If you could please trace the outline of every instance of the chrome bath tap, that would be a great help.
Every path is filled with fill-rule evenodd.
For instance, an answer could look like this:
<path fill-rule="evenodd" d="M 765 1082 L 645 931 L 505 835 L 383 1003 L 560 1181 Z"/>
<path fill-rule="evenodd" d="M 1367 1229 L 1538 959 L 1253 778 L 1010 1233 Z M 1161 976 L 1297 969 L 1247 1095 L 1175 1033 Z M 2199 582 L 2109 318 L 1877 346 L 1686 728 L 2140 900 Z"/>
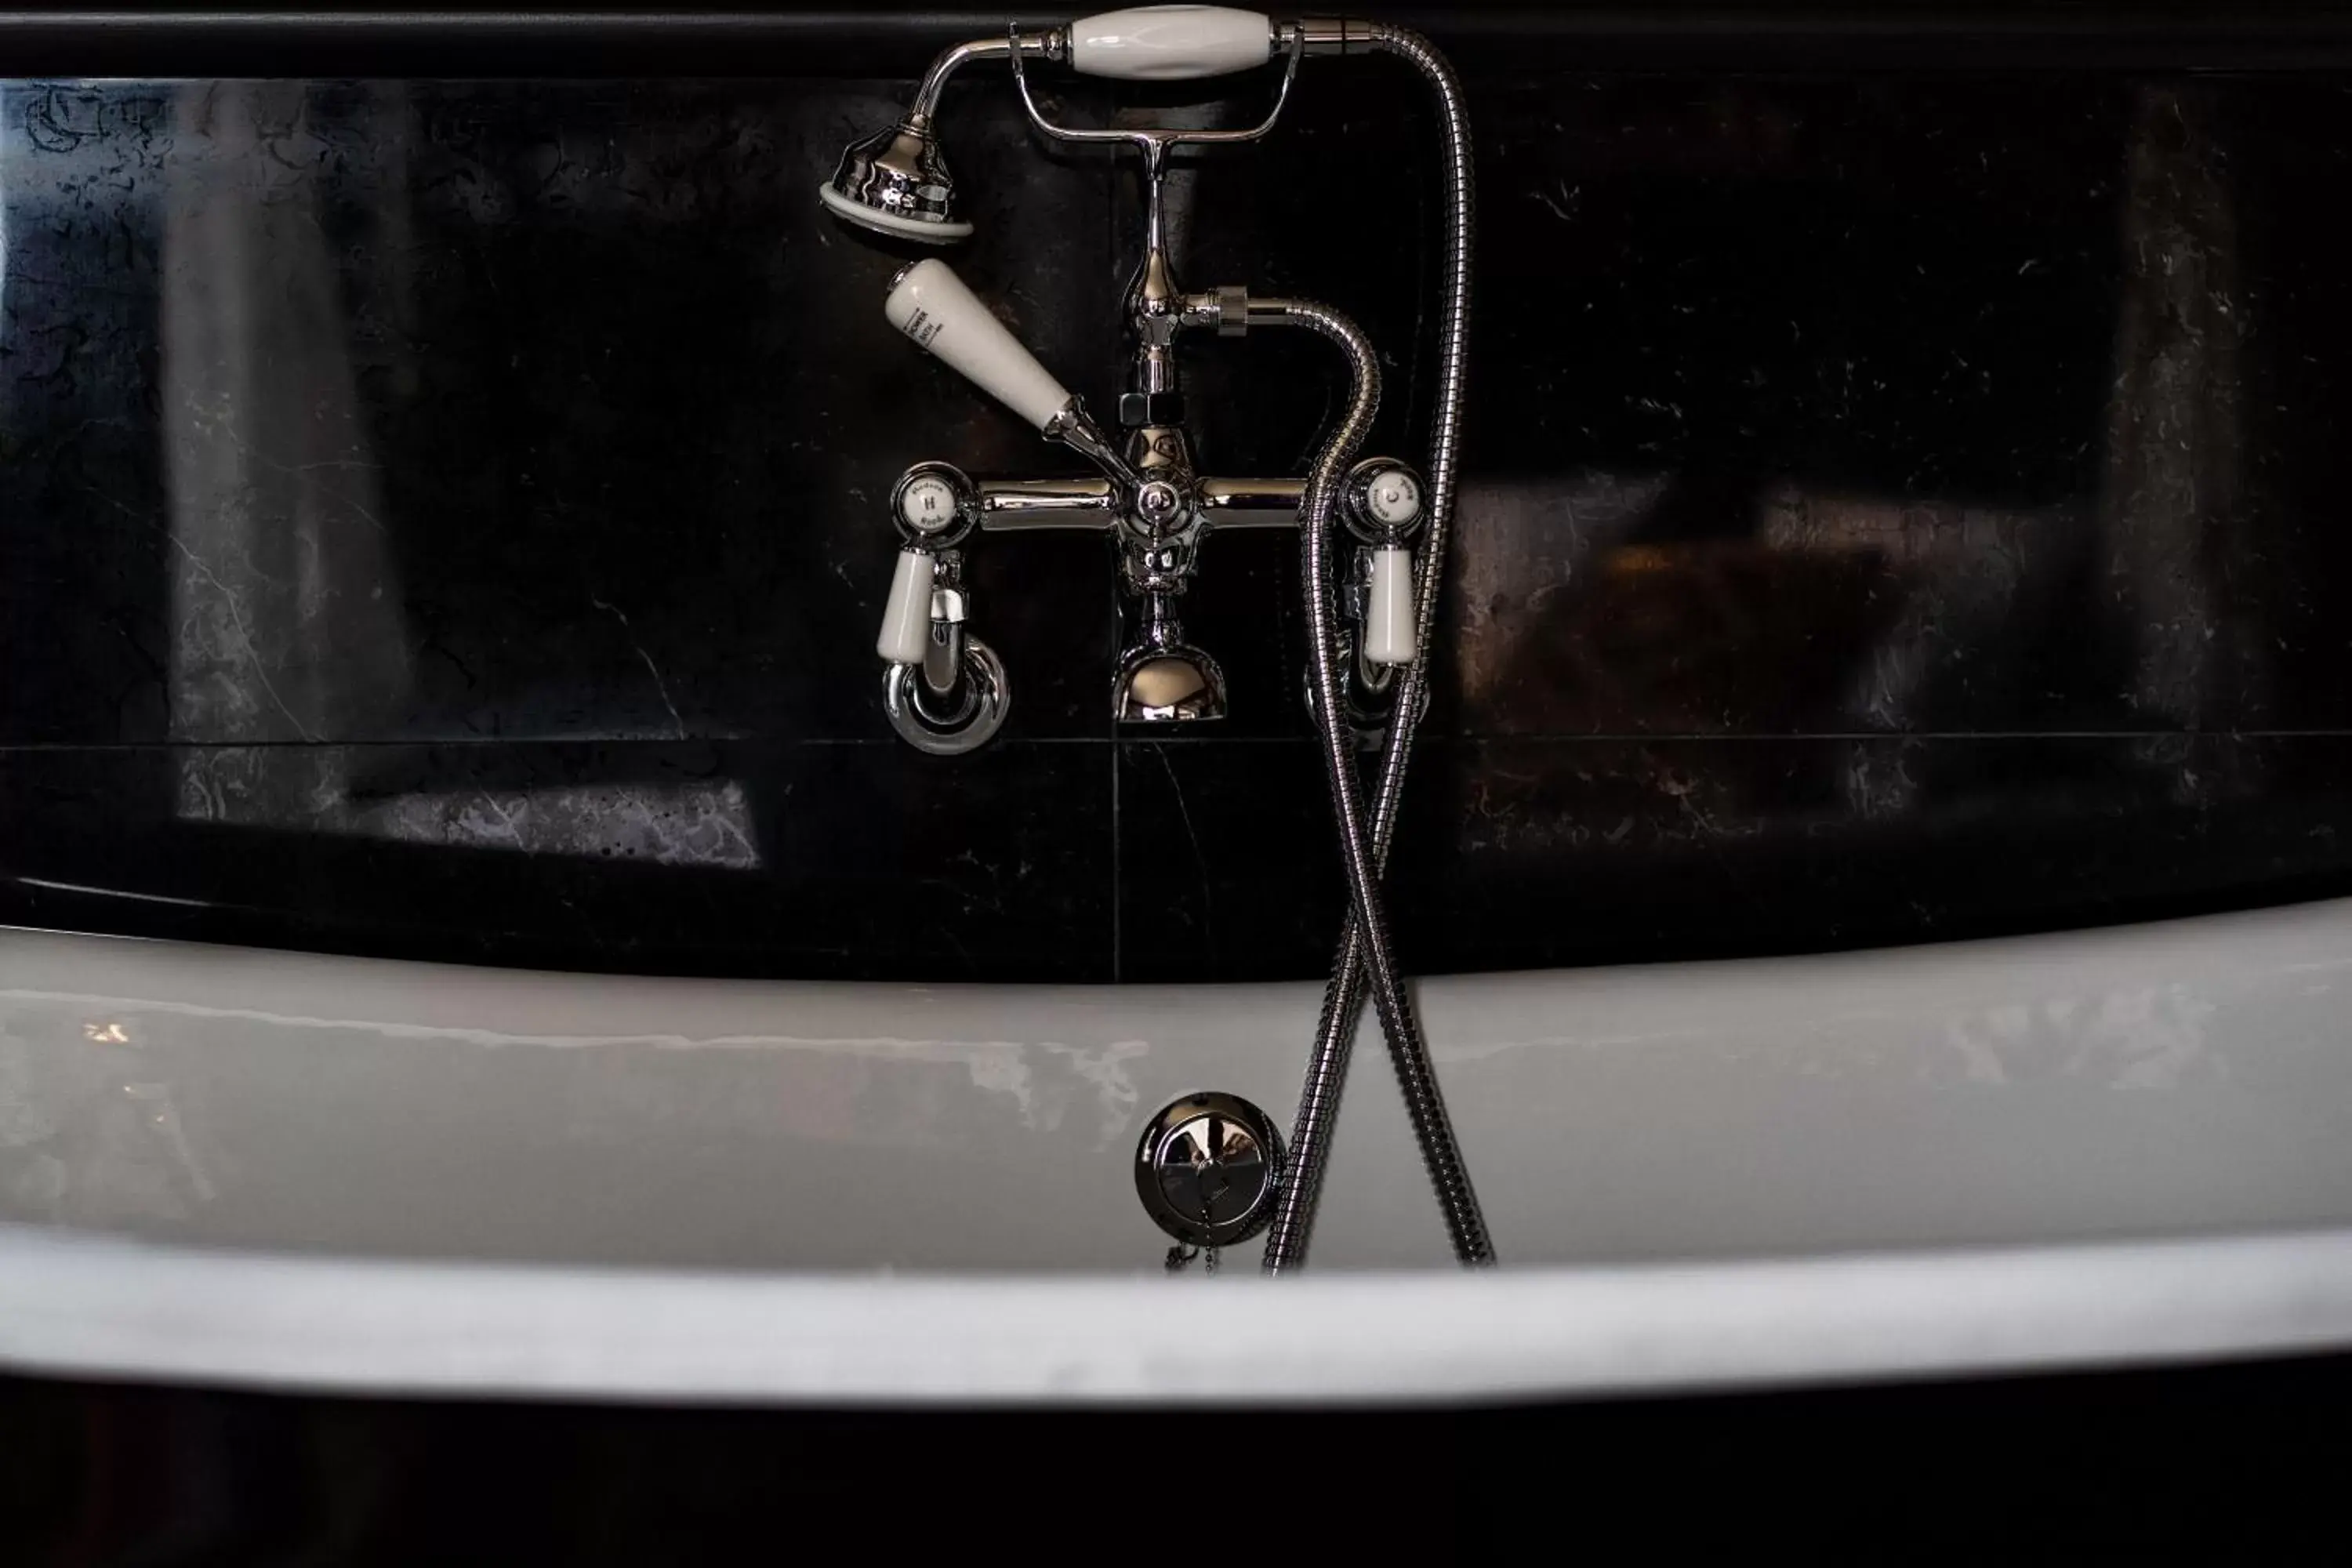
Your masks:
<path fill-rule="evenodd" d="M 973 749 L 993 735 L 1010 700 L 1003 668 L 962 624 L 968 603 L 955 585 L 961 545 L 973 532 L 1079 528 L 1113 535 L 1132 629 L 1110 685 L 1111 713 L 1121 723 L 1223 719 L 1229 705 L 1224 675 L 1213 656 L 1185 640 L 1179 606 L 1210 533 L 1231 528 L 1296 528 L 1306 481 L 1300 478 L 1222 478 L 1200 473 L 1185 419 L 1177 344 L 1191 332 L 1239 338 L 1255 327 L 1290 325 L 1287 301 L 1253 298 L 1237 285 L 1195 292 L 1181 288 L 1166 245 L 1163 193 L 1170 150 L 1180 145 L 1244 143 L 1265 137 L 1280 118 L 1302 55 L 1370 47 L 1346 22 L 1274 23 L 1257 14 L 1211 6 L 1163 6 L 1108 14 L 1064 27 L 958 45 L 938 58 L 898 124 L 850 148 L 819 197 L 835 215 L 892 237 L 944 245 L 967 237 L 933 121 L 948 77 L 973 60 L 1006 60 L 1034 126 L 1055 141 L 1131 146 L 1142 155 L 1146 200 L 1143 249 L 1123 301 L 1129 364 L 1115 440 L 940 261 L 915 262 L 895 278 L 885 306 L 890 322 L 1094 466 L 1099 478 L 973 479 L 944 462 L 918 463 L 894 489 L 892 511 L 905 545 L 877 649 L 886 661 L 885 708 L 901 736 L 925 751 L 947 754 Z M 1167 80 L 1281 63 L 1275 104 L 1260 124 L 1244 130 L 1071 128 L 1046 118 L 1031 93 L 1026 68 L 1037 60 L 1101 76 Z M 1394 666 L 1411 660 L 1410 576 L 1396 574 L 1420 521 L 1420 477 L 1391 458 L 1361 462 L 1342 508 L 1366 554 L 1352 574 L 1350 645 L 1358 649 L 1350 710 L 1388 689 Z"/>
<path fill-rule="evenodd" d="M 1224 717 L 1229 695 L 1217 661 L 1186 639 L 1179 610 L 1208 536 L 1225 528 L 1297 528 L 1302 541 L 1310 636 L 1309 702 L 1320 731 L 1351 902 L 1278 1187 L 1245 1220 L 1269 1226 L 1265 1266 L 1274 1272 L 1302 1262 L 1356 1024 L 1367 994 L 1379 1016 L 1456 1256 L 1472 1264 L 1494 1256 L 1389 939 L 1380 880 L 1413 733 L 1426 700 L 1425 662 L 1457 469 L 1471 240 L 1469 135 L 1458 84 L 1442 56 L 1415 32 L 1348 18 L 1285 21 L 1220 5 L 1138 7 L 953 46 L 936 58 L 898 123 L 851 146 L 818 196 L 836 216 L 894 239 L 943 245 L 969 237 L 934 124 L 950 77 L 973 62 L 1006 63 L 1032 126 L 1052 141 L 1132 147 L 1142 158 L 1146 202 L 1142 253 L 1123 300 L 1128 368 L 1115 439 L 940 259 L 917 260 L 894 276 L 884 303 L 890 323 L 1093 468 L 1085 477 L 975 479 L 944 461 L 918 462 L 892 487 L 889 510 L 902 542 L 876 648 L 885 662 L 885 709 L 898 734 L 926 752 L 956 755 L 986 743 L 1004 721 L 1012 692 L 1002 661 L 970 629 L 961 552 L 973 534 L 1049 528 L 1101 530 L 1114 538 L 1130 631 L 1110 686 L 1111 712 L 1119 722 L 1192 722 Z M 1305 57 L 1372 54 L 1402 58 L 1430 83 L 1441 111 L 1445 192 L 1438 390 L 1427 479 L 1396 458 L 1358 457 L 1380 399 L 1378 360 L 1363 332 L 1341 312 L 1309 300 L 1256 296 L 1239 284 L 1196 290 L 1182 287 L 1166 245 L 1163 184 L 1173 147 L 1255 142 L 1276 128 Z M 1238 337 L 1259 329 L 1307 330 L 1339 349 L 1349 375 L 1347 412 L 1303 477 L 1221 477 L 1200 472 L 1185 419 L 1177 349 L 1188 333 Z M 1179 80 L 1279 67 L 1272 109 L 1250 129 L 1078 129 L 1046 118 L 1031 92 L 1029 70 L 1041 65 L 1126 80 Z M 1376 788 L 1368 801 L 1355 754 L 1368 741 L 1381 752 Z M 1334 548 L 1335 521 L 1353 542 Z"/>

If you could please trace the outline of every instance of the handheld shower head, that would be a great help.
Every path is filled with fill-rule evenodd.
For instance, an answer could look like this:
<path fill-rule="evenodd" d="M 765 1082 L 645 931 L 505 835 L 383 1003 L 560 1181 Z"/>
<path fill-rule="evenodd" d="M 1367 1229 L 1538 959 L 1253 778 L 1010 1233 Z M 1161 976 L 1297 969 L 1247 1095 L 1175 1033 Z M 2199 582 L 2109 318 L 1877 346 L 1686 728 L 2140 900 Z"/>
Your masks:
<path fill-rule="evenodd" d="M 887 130 L 850 144 L 832 178 L 818 187 L 823 205 L 844 220 L 892 237 L 932 244 L 947 244 L 971 235 L 973 225 L 955 216 L 952 184 L 932 125 L 947 80 L 964 65 L 977 60 L 1040 59 L 1066 64 L 1080 74 L 1131 79 L 1178 79 L 1219 75 L 1265 63 L 1284 35 L 1264 14 L 1207 5 L 1167 5 L 1107 12 L 1065 26 L 956 44 L 934 58 L 900 120 Z M 1303 42 L 1305 24 L 1286 25 Z"/>
<path fill-rule="evenodd" d="M 883 235 L 930 244 L 948 244 L 971 235 L 973 226 L 954 216 L 952 180 L 927 117 L 912 116 L 883 132 L 850 144 L 834 174 L 817 192 L 824 205 L 839 217 Z"/>

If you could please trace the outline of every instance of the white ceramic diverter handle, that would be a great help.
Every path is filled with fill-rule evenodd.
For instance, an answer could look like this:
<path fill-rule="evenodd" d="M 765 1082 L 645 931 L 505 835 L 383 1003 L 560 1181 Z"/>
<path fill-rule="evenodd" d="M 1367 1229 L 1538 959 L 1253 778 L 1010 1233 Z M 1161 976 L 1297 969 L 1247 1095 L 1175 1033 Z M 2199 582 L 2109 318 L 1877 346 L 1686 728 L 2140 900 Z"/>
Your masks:
<path fill-rule="evenodd" d="M 892 325 L 1043 431 L 1071 400 L 1071 395 L 942 261 L 928 258 L 902 270 L 885 300 L 885 314 Z"/>

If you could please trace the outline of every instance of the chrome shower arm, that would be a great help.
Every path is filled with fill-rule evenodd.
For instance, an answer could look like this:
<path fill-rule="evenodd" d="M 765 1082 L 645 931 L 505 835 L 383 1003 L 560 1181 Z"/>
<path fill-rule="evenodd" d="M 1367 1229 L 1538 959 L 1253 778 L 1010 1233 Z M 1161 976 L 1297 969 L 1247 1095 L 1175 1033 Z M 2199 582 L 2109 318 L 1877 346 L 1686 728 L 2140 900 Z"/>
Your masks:
<path fill-rule="evenodd" d="M 974 39 L 950 46 L 933 59 L 910 100 L 904 120 L 907 124 L 920 130 L 934 116 L 947 82 L 963 66 L 980 60 L 1010 59 L 1017 63 L 1024 56 L 1059 63 L 1068 58 L 1068 35 L 1066 28 L 1054 28 L 1040 33 Z"/>

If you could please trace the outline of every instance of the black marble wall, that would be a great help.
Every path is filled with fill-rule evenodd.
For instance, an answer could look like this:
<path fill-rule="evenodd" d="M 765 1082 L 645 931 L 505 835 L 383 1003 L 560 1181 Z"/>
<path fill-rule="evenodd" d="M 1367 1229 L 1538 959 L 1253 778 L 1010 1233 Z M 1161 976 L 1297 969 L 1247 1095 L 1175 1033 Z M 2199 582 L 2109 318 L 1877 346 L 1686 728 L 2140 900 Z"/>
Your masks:
<path fill-rule="evenodd" d="M 1273 534 L 1213 539 L 1186 620 L 1230 674 L 1233 719 L 1198 730 L 1112 729 L 1106 697 L 1118 615 L 1107 545 L 1078 536 L 987 537 L 972 554 L 977 627 L 1007 659 L 1018 695 L 1003 736 L 971 758 L 920 757 L 887 731 L 871 639 L 894 544 L 880 501 L 908 461 L 1024 474 L 1068 465 L 880 321 L 893 256 L 822 217 L 812 194 L 847 139 L 893 114 L 906 80 L 799 79 L 9 81 L 0 110 L 0 921 L 506 963 L 804 976 L 1100 980 L 1306 976 L 1327 964 L 1342 902 L 1307 713 L 1295 542 Z M 1864 945 L 2132 919 L 2352 889 L 2346 446 L 2352 291 L 2336 241 L 2352 75 L 2193 75 L 2143 69 L 1575 74 L 1483 50 L 1470 74 L 1482 215 L 1466 475 L 1433 704 L 1394 868 L 1402 942 L 1416 969 L 1470 969 Z M 1419 87 L 1391 62 L 1315 62 L 1263 148 L 1195 156 L 1176 182 L 1185 279 L 1328 297 L 1364 321 L 1389 358 L 1391 395 L 1374 447 L 1419 457 L 1428 412 L 1435 168 Z M 1114 314 L 1139 217 L 1132 170 L 1032 141 L 1005 85 L 976 70 L 953 89 L 945 138 L 980 233 L 953 260 L 1062 376 L 1100 404 L 1118 389 Z M 1197 345 L 1188 364 L 1205 465 L 1219 472 L 1297 472 L 1341 390 L 1318 345 L 1261 337 Z M 1074 120 L 1118 111 L 1092 84 L 1056 96 Z"/>

